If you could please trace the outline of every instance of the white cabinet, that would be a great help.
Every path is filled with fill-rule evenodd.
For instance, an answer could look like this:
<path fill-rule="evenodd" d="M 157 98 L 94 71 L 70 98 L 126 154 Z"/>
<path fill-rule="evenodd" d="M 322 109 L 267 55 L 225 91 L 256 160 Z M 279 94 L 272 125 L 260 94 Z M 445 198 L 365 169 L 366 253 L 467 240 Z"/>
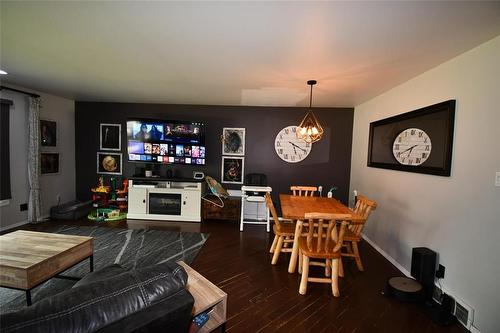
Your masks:
<path fill-rule="evenodd" d="M 182 211 L 181 215 L 195 219 L 198 218 L 201 222 L 201 193 L 196 190 L 188 189 L 190 190 L 184 190 L 182 196 Z"/>
<path fill-rule="evenodd" d="M 128 200 L 129 200 L 128 205 L 128 214 L 147 214 L 147 201 L 146 203 L 147 193 L 146 188 L 129 187 Z"/>
<path fill-rule="evenodd" d="M 201 205 L 202 183 L 190 181 L 179 181 L 148 179 L 135 179 L 133 178 L 129 180 L 129 208 L 127 218 L 132 219 L 161 220 L 176 221 L 201 222 Z"/>

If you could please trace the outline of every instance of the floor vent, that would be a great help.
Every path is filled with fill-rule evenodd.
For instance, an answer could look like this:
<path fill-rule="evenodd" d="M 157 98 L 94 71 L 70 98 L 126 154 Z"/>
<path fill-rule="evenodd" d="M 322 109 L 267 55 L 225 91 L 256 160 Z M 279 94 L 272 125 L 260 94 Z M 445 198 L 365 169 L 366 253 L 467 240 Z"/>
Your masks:
<path fill-rule="evenodd" d="M 468 329 L 471 327 L 473 319 L 473 309 L 460 300 L 456 300 L 455 305 L 455 311 L 454 313 L 458 321 Z"/>

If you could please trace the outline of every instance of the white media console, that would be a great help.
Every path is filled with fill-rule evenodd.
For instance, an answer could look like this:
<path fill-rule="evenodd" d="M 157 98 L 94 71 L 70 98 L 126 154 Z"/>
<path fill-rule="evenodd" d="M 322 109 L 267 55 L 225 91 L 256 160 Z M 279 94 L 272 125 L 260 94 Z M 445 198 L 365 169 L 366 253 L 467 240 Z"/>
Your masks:
<path fill-rule="evenodd" d="M 128 219 L 160 220 L 173 221 L 201 222 L 201 199 L 204 181 L 191 179 L 173 179 L 158 178 L 130 177 L 129 182 L 128 205 Z"/>

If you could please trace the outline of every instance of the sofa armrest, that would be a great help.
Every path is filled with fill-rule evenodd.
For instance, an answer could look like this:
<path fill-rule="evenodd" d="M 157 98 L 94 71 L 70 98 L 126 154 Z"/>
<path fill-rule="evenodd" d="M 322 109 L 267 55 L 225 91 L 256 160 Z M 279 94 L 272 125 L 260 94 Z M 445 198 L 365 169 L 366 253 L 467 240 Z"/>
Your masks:
<path fill-rule="evenodd" d="M 149 324 L 156 319 L 160 319 L 176 309 L 177 304 L 189 318 L 194 298 L 184 289 L 187 282 L 187 274 L 182 267 L 174 263 L 164 263 L 122 273 L 102 280 L 97 279 L 39 301 L 32 306 L 16 312 L 4 314 L 0 318 L 1 324 L 1 332 L 89 332 L 106 331 L 106 327 L 119 326 L 123 323 L 120 332 L 131 332 Z M 132 315 L 136 323 L 131 323 L 128 319 Z M 178 297 L 184 299 L 184 303 L 179 302 Z M 173 306 L 165 307 L 166 301 Z M 186 326 L 190 323 L 188 319 Z"/>

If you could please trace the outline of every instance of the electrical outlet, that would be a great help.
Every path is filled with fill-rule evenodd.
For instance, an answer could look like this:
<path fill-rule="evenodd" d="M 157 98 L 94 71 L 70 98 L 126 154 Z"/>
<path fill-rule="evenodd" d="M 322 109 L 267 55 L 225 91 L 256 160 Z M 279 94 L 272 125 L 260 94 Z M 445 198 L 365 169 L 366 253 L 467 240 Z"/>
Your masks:
<path fill-rule="evenodd" d="M 57 194 L 56 197 L 56 201 L 58 205 L 60 202 L 60 194 Z"/>
<path fill-rule="evenodd" d="M 28 206 L 27 203 L 24 203 L 20 205 L 20 211 L 26 211 L 28 210 Z"/>
<path fill-rule="evenodd" d="M 439 264 L 439 267 L 435 275 L 438 279 L 440 279 L 444 278 L 445 272 L 445 267 L 443 265 Z"/>
<path fill-rule="evenodd" d="M 495 177 L 495 185 L 496 187 L 500 187 L 500 172 L 496 172 Z"/>

